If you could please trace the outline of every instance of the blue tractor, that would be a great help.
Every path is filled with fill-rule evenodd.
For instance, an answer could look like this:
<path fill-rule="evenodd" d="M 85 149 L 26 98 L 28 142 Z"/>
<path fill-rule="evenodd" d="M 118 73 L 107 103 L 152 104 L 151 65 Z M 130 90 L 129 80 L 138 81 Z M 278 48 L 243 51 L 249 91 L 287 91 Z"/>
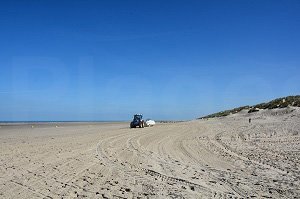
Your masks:
<path fill-rule="evenodd" d="M 133 118 L 133 120 L 130 124 L 130 128 L 136 128 L 138 126 L 140 128 L 144 128 L 144 124 L 143 115 L 141 114 L 135 114 Z"/>

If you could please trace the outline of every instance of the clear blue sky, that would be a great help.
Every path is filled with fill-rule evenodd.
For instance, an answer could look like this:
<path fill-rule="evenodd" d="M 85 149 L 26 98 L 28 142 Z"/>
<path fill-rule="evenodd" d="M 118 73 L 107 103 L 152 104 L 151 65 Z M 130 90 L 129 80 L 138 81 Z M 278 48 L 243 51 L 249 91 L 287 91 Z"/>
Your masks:
<path fill-rule="evenodd" d="M 300 94 L 300 1 L 253 0 L 219 1 L 123 1 L 2 1 L 0 8 L 0 120 L 129 120 L 136 111 L 154 119 L 192 119 L 210 113 L 242 105 L 258 103 L 282 96 Z"/>

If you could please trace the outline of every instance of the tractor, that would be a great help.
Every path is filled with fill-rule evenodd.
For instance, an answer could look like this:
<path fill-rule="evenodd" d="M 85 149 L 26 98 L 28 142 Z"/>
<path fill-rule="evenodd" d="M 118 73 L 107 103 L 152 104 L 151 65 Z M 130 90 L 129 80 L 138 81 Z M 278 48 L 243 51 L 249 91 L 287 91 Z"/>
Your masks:
<path fill-rule="evenodd" d="M 138 126 L 140 128 L 144 128 L 145 125 L 144 124 L 143 115 L 141 114 L 135 114 L 133 118 L 133 120 L 130 124 L 130 128 L 136 128 Z"/>

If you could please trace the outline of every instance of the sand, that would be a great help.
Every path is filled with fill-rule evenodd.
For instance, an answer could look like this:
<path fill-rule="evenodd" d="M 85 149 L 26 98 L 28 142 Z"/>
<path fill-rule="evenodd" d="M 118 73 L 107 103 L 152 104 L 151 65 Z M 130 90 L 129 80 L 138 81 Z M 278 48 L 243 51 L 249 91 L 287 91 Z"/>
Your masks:
<path fill-rule="evenodd" d="M 300 192 L 300 143 L 300 108 L 295 108 L 262 111 L 250 114 L 243 112 L 222 118 L 175 123 L 159 124 L 153 127 L 141 129 L 129 129 L 129 123 L 79 123 L 21 124 L 15 125 L 1 124 L 0 133 L 1 162 L 0 167 L 0 198 L 247 198 L 300 198 Z M 247 121 L 252 117 L 252 122 Z"/>

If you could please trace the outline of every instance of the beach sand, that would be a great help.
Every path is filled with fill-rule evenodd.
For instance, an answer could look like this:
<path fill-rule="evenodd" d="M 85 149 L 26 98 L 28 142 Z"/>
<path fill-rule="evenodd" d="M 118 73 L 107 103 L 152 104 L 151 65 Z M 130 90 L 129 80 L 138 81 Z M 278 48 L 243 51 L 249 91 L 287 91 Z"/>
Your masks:
<path fill-rule="evenodd" d="M 1 124 L 0 133 L 0 198 L 244 198 L 248 197 L 257 198 L 300 198 L 300 108 L 289 108 L 287 109 L 264 110 L 249 114 L 245 111 L 222 118 L 175 123 L 158 124 L 154 127 L 130 129 L 128 123 L 55 123 L 33 124 Z M 249 118 L 253 119 L 250 124 Z"/>

